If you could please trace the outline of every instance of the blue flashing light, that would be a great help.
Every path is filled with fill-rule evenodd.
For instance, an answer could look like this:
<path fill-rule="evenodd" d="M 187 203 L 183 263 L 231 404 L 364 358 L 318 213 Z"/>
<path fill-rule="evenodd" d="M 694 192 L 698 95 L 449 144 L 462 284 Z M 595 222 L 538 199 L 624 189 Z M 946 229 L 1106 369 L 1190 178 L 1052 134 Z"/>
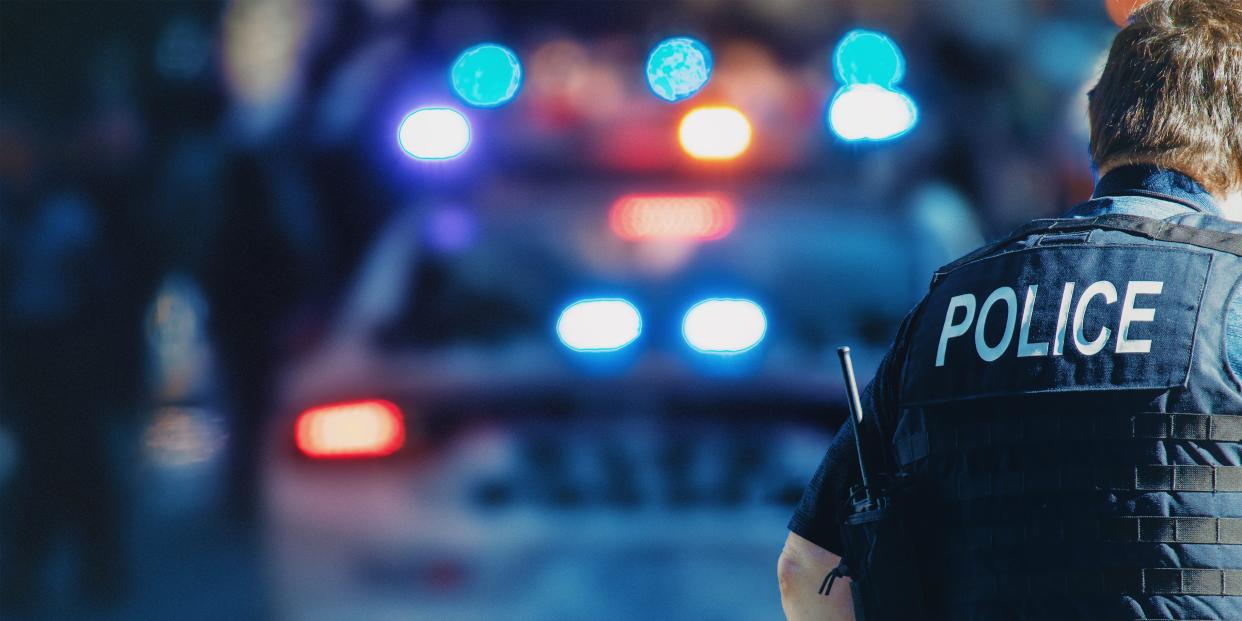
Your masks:
<path fill-rule="evenodd" d="M 683 320 L 682 331 L 685 341 L 698 352 L 712 354 L 735 354 L 747 351 L 758 345 L 766 337 L 767 321 L 762 308 L 754 301 L 743 299 L 711 298 L 699 302 L 688 310 Z"/>
<path fill-rule="evenodd" d="M 560 341 L 571 350 L 585 352 L 606 352 L 619 350 L 636 340 L 642 331 L 642 322 L 640 314 L 633 304 L 625 300 L 616 298 L 578 300 L 564 309 L 557 320 L 556 329 Z"/>
<path fill-rule="evenodd" d="M 456 253 L 466 249 L 473 244 L 477 234 L 477 219 L 471 212 L 456 206 L 443 206 L 427 214 L 427 219 L 424 223 L 427 244 L 432 250 L 443 253 Z"/>
<path fill-rule="evenodd" d="M 443 160 L 455 158 L 465 152 L 471 142 L 471 132 L 469 122 L 463 114 L 455 109 L 444 107 L 427 107 L 417 109 L 408 114 L 401 122 L 398 129 L 398 141 L 402 149 L 411 157 L 422 160 Z"/>
<path fill-rule="evenodd" d="M 838 82 L 845 85 L 865 83 L 889 87 L 901 81 L 905 72 L 905 61 L 897 44 L 889 37 L 881 33 L 861 29 L 851 31 L 845 35 L 835 48 L 834 55 L 834 70 Z"/>
<path fill-rule="evenodd" d="M 913 100 L 902 91 L 889 89 L 873 84 L 851 84 L 839 90 L 829 105 L 828 124 L 836 135 L 846 141 L 883 141 L 895 139 L 910 131 L 918 122 L 918 109 Z"/>
<path fill-rule="evenodd" d="M 672 102 L 683 100 L 693 96 L 703 88 L 710 79 L 713 63 L 710 51 L 703 42 L 688 37 L 677 37 L 662 41 L 653 48 L 648 57 L 646 72 L 648 83 L 653 93 L 662 99 Z"/>
<path fill-rule="evenodd" d="M 452 87 L 459 97 L 468 104 L 477 107 L 496 107 L 508 102 L 514 98 L 520 87 L 522 79 L 522 68 L 517 56 L 511 49 L 497 44 L 483 43 L 469 48 L 460 54 L 450 69 L 450 79 Z"/>

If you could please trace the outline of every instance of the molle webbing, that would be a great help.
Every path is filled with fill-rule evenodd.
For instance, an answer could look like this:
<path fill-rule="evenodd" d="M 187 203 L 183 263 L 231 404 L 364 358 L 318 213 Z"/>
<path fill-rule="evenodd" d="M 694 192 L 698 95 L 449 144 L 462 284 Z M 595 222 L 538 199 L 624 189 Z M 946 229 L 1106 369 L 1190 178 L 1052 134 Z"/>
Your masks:
<path fill-rule="evenodd" d="M 1041 416 L 1006 416 L 1001 414 L 989 419 L 965 418 L 940 420 L 934 433 L 921 431 L 894 438 L 894 451 L 899 465 L 905 467 L 929 456 L 994 446 L 1005 446 L 1076 440 L 1179 440 L 1235 442 L 1242 441 L 1242 416 L 1187 413 L 1144 413 L 1135 415 L 1103 415 L 1057 414 Z"/>
<path fill-rule="evenodd" d="M 950 592 L 950 598 L 957 602 L 976 602 L 999 598 L 1012 599 L 1104 594 L 1157 595 L 1242 596 L 1242 570 L 1146 568 L 1130 570 L 1109 570 L 1074 572 L 1025 572 L 979 573 L 964 583 L 972 587 Z"/>
<path fill-rule="evenodd" d="M 1141 516 L 1088 519 L 1050 520 L 1031 520 L 1005 524 L 965 527 L 950 531 L 951 540 L 959 541 L 969 550 L 1022 546 L 1031 544 L 1046 545 L 1107 542 L 1112 543 L 1157 543 L 1242 545 L 1242 518 L 1186 517 Z"/>
<path fill-rule="evenodd" d="M 978 498 L 1102 491 L 1159 492 L 1242 492 L 1242 467 L 1194 465 L 1140 465 L 1136 466 L 1111 466 L 1044 468 L 1016 471 L 1005 471 L 980 474 L 956 474 L 934 485 L 935 491 L 956 500 L 969 500 Z"/>

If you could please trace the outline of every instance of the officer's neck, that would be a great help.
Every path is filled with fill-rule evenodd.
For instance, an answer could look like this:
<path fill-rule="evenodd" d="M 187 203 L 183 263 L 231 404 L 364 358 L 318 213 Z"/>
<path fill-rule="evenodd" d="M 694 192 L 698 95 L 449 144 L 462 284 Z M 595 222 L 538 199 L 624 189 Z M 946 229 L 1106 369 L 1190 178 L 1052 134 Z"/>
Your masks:
<path fill-rule="evenodd" d="M 1242 222 L 1242 188 L 1240 188 L 1228 193 L 1219 193 L 1215 195 L 1217 203 L 1221 210 L 1222 217 L 1237 222 Z"/>
<path fill-rule="evenodd" d="M 1213 199 L 1220 211 L 1220 216 L 1231 221 L 1242 222 L 1242 186 L 1236 186 L 1230 190 L 1220 190 L 1210 191 Z M 1131 164 L 1145 164 L 1160 165 L 1154 162 L 1132 161 L 1120 161 L 1100 168 L 1098 172 L 1099 177 L 1103 177 L 1107 173 L 1121 166 Z"/>

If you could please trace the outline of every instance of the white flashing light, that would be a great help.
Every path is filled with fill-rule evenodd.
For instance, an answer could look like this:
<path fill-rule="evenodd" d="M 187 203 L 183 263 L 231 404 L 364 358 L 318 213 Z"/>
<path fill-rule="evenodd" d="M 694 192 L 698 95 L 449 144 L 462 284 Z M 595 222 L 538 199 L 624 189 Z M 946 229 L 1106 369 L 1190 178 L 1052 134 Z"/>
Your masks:
<path fill-rule="evenodd" d="M 917 124 L 918 110 L 912 99 L 902 91 L 892 90 L 874 84 L 851 84 L 841 89 L 831 102 L 828 114 L 829 125 L 835 134 L 846 141 L 870 140 L 874 141 L 891 140 L 909 132 Z"/>
<path fill-rule="evenodd" d="M 404 118 L 398 127 L 398 138 L 401 148 L 413 158 L 423 160 L 442 160 L 455 158 L 465 152 L 471 142 L 471 132 L 469 122 L 463 114 L 455 109 L 444 107 L 429 107 L 415 110 Z"/>
<path fill-rule="evenodd" d="M 759 344 L 765 336 L 767 328 L 766 317 L 761 307 L 751 300 L 714 298 L 704 300 L 696 304 L 687 311 L 682 326 L 683 337 L 692 348 L 701 353 L 722 354 L 734 354 L 750 350 Z"/>
<path fill-rule="evenodd" d="M 575 351 L 594 352 L 616 351 L 632 343 L 641 334 L 642 326 L 641 316 L 636 308 L 625 299 L 583 299 L 570 305 L 562 311 L 556 325 L 558 337 L 565 346 Z"/>

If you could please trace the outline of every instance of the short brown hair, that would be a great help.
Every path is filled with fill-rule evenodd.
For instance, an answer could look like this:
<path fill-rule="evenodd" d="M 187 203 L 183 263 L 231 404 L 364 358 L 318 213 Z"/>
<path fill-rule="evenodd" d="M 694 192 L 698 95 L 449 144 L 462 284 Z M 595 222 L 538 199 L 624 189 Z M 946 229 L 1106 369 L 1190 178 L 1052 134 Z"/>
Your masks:
<path fill-rule="evenodd" d="M 1128 25 L 1114 38 L 1103 73 L 1089 95 L 1090 145 L 1093 161 L 1100 170 L 1129 163 L 1151 163 L 1190 175 L 1214 193 L 1242 187 L 1242 0 L 1152 0 L 1132 14 Z"/>

